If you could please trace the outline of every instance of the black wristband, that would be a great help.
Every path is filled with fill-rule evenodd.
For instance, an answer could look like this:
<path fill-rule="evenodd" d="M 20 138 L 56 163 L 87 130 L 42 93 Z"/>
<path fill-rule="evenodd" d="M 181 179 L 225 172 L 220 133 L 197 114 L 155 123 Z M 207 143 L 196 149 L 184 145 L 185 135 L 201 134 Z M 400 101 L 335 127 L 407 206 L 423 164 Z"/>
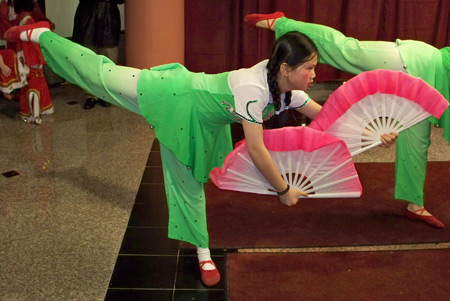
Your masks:
<path fill-rule="evenodd" d="M 278 196 L 281 196 L 285 194 L 289 191 L 290 187 L 288 183 L 286 190 L 285 188 L 285 190 L 281 192 L 277 192 Z"/>

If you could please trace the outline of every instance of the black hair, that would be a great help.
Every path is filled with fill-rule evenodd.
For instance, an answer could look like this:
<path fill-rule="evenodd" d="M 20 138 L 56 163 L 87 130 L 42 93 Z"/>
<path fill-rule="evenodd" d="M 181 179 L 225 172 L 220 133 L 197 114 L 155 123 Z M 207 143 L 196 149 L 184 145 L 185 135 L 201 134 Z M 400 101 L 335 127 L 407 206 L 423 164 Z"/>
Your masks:
<path fill-rule="evenodd" d="M 310 60 L 313 54 L 318 55 L 317 47 L 311 39 L 305 35 L 299 32 L 288 32 L 276 41 L 272 49 L 271 56 L 267 65 L 267 78 L 270 92 L 272 96 L 275 108 L 278 112 L 281 106 L 280 91 L 278 86 L 277 77 L 281 65 L 285 63 L 291 67 L 295 68 Z M 290 104 L 292 92 L 288 91 L 285 96 L 285 103 L 287 107 Z"/>
<path fill-rule="evenodd" d="M 35 6 L 35 4 L 33 0 L 14 0 L 14 10 L 16 14 L 18 14 L 22 12 L 31 12 L 34 10 Z"/>

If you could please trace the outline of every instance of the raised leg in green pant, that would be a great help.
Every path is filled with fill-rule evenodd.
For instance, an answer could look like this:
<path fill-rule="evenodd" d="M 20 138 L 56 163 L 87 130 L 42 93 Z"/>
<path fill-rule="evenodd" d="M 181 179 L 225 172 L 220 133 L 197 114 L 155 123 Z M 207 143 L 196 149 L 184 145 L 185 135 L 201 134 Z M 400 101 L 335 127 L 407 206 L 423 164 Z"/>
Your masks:
<path fill-rule="evenodd" d="M 402 58 L 399 52 L 397 44 L 393 42 L 375 41 L 360 41 L 356 39 L 347 37 L 337 30 L 326 26 L 298 21 L 282 17 L 276 17 L 281 13 L 265 15 L 254 15 L 250 18 L 246 17 L 257 27 L 275 31 L 277 38 L 291 31 L 298 31 L 310 37 L 315 43 L 319 51 L 319 62 L 328 64 L 340 70 L 355 74 L 376 69 L 386 69 L 406 72 Z M 430 122 L 426 120 L 401 133 L 397 141 L 395 198 L 409 202 L 407 217 L 421 219 L 433 226 L 440 228 L 444 226 L 442 222 L 433 217 L 424 207 L 424 189 L 428 150 L 430 143 Z"/>
<path fill-rule="evenodd" d="M 106 57 L 98 55 L 84 47 L 59 36 L 44 28 L 33 28 L 31 35 L 31 41 L 39 43 L 45 59 L 49 66 L 56 73 L 68 81 L 111 103 L 140 115 L 137 93 L 137 84 L 141 70 L 122 66 L 117 66 Z M 206 285 L 211 286 L 217 284 L 220 280 L 220 275 L 210 255 L 206 220 L 205 197 L 202 183 L 195 180 L 190 170 L 183 164 L 165 147 L 161 145 L 161 152 L 166 192 L 169 209 L 169 237 L 189 242 L 197 246 L 197 250 L 202 280 Z M 22 32 L 20 36 L 24 41 L 29 41 L 29 33 L 22 36 Z"/>

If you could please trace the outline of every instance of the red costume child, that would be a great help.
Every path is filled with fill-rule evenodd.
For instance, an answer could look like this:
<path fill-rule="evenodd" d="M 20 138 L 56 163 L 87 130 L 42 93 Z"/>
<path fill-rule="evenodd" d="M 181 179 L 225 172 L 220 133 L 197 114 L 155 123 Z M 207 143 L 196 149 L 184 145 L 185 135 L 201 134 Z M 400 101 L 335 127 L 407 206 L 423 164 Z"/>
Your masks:
<path fill-rule="evenodd" d="M 8 42 L 7 48 L 14 50 L 19 64 L 23 64 L 27 79 L 28 84 L 21 89 L 19 94 L 20 108 L 20 113 L 19 118 L 29 123 L 41 123 L 40 115 L 51 114 L 54 112 L 54 107 L 51 101 L 50 95 L 47 83 L 44 75 L 43 68 L 45 61 L 42 55 L 39 45 L 33 43 L 20 41 L 13 43 Z M 31 0 L 17 0 L 13 2 L 15 15 L 11 11 L 11 5 L 9 8 L 8 15 L 9 21 L 11 25 L 24 25 L 36 23 L 32 16 L 35 9 L 35 3 Z M 2 1 L 2 20 L 6 10 Z M 2 24 L 2 30 L 9 25 L 7 24 Z M 6 23 L 4 20 L 2 23 Z"/>

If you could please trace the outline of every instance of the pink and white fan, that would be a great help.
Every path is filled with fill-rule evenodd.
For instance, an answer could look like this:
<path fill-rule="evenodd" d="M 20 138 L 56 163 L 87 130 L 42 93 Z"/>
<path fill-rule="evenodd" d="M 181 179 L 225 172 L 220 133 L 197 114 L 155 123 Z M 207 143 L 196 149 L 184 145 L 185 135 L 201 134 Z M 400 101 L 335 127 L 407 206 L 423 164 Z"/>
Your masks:
<path fill-rule="evenodd" d="M 351 156 L 344 142 L 323 132 L 305 127 L 286 127 L 281 129 L 264 130 L 264 142 L 272 157 L 281 175 L 290 186 L 308 193 L 308 197 L 316 198 L 361 197 L 362 187 Z M 223 167 L 213 169 L 210 174 L 212 181 L 218 188 L 229 190 L 262 194 L 276 195 L 275 191 L 255 166 L 249 155 L 244 139 L 235 148 L 225 159 Z"/>
<path fill-rule="evenodd" d="M 323 131 L 333 136 L 344 140 L 353 156 L 380 144 L 380 136 L 385 133 L 400 132 L 420 122 L 432 115 L 439 119 L 448 106 L 446 99 L 435 89 L 422 80 L 399 71 L 381 70 L 375 70 L 362 73 L 348 81 L 331 94 L 320 112 L 308 127 Z"/>

